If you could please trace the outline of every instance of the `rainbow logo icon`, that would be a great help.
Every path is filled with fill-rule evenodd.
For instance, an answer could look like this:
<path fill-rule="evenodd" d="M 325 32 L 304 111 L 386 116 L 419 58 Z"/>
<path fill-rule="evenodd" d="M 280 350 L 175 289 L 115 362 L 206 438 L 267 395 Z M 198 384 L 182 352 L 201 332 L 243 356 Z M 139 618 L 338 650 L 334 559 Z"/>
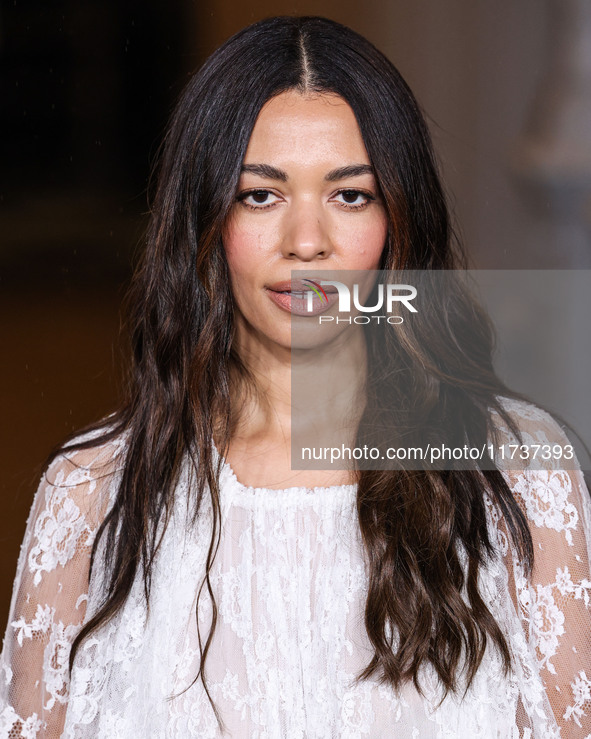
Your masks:
<path fill-rule="evenodd" d="M 306 278 L 301 281 L 305 283 L 310 287 L 310 291 L 314 292 L 321 301 L 323 300 L 328 303 L 328 298 L 326 293 L 320 284 L 310 279 Z"/>

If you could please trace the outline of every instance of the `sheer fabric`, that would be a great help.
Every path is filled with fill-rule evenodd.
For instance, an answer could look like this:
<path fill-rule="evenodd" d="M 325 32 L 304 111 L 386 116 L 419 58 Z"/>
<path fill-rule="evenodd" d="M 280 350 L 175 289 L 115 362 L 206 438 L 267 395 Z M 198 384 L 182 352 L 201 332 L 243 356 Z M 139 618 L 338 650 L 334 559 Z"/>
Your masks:
<path fill-rule="evenodd" d="M 218 623 L 206 664 L 207 685 L 225 726 L 222 734 L 200 679 L 195 681 L 200 650 L 195 607 L 210 538 L 211 510 L 206 506 L 195 525 L 190 525 L 192 474 L 187 459 L 176 491 L 175 508 L 158 554 L 148 614 L 139 580 L 119 615 L 82 643 L 69 678 L 68 657 L 72 639 L 99 604 L 104 573 L 99 557 L 89 582 L 89 557 L 94 536 L 115 496 L 126 446 L 123 439 L 87 451 L 66 453 L 55 460 L 44 475 L 35 498 L 21 552 L 0 665 L 0 737 L 65 737 L 111 739 L 232 736 L 242 739 L 378 738 L 591 739 L 591 503 L 581 473 L 550 469 L 507 474 L 507 478 L 529 522 L 535 549 L 535 570 L 528 582 L 508 538 L 501 514 L 486 496 L 490 530 L 498 552 L 481 574 L 481 592 L 509 642 L 514 668 L 505 676 L 498 654 L 491 646 L 467 695 L 442 697 L 434 672 L 426 667 L 422 675 L 423 696 L 410 684 L 397 693 L 375 681 L 354 681 L 372 654 L 363 623 L 366 569 L 356 518 L 354 486 L 278 490 L 246 488 L 225 463 L 220 480 L 223 530 L 211 580 L 218 607 Z M 521 427 L 534 436 L 543 422 L 545 435 L 559 438 L 562 433 L 546 415 L 523 404 L 510 404 Z M 212 610 L 205 588 L 198 608 L 202 640 L 208 633 Z"/>

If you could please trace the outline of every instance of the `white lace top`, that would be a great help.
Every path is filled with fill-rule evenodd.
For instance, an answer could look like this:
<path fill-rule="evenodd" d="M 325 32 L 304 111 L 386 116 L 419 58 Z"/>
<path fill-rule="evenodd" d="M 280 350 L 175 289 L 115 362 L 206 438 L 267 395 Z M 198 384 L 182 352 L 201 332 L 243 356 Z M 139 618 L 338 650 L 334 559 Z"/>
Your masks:
<path fill-rule="evenodd" d="M 535 739 L 591 737 L 591 504 L 581 473 L 552 470 L 508 474 L 509 482 L 530 523 L 535 550 L 535 571 L 528 583 L 506 537 L 498 510 L 487 500 L 490 528 L 499 552 L 481 576 L 481 591 L 510 644 L 514 671 L 504 677 L 497 653 L 490 647 L 466 697 L 449 696 L 440 704 L 440 689 L 431 669 L 423 670 L 424 696 L 409 684 L 398 694 L 375 681 L 353 682 L 372 656 L 363 624 L 366 572 L 356 519 L 354 486 L 277 490 L 244 488 L 226 464 L 221 477 L 223 532 L 212 579 L 220 617 L 206 665 L 208 686 L 226 728 L 221 734 L 200 680 L 195 682 L 199 651 L 194 608 L 210 537 L 210 512 L 206 510 L 194 527 L 189 526 L 186 503 L 192 494 L 190 468 L 187 463 L 177 489 L 176 508 L 160 549 L 154 576 L 148 615 L 139 580 L 120 614 L 81 644 L 70 679 L 67 666 L 70 643 L 97 603 L 101 573 L 100 558 L 88 583 L 89 555 L 95 533 L 116 492 L 119 474 L 105 475 L 106 465 L 123 461 L 123 441 L 57 457 L 42 479 L 32 509 L 20 557 L 0 667 L 0 737 L 130 739 L 227 736 L 242 739 L 340 739 L 394 737 L 402 739 Z M 201 598 L 200 617 L 204 635 L 209 623 L 208 597 Z"/>

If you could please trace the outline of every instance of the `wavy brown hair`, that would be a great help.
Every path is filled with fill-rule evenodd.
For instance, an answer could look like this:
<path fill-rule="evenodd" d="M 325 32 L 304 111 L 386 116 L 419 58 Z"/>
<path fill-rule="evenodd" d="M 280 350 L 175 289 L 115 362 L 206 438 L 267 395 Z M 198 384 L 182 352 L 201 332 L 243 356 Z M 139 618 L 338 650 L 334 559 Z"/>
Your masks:
<path fill-rule="evenodd" d="M 383 269 L 449 270 L 464 264 L 452 232 L 428 131 L 417 102 L 395 67 L 364 38 L 336 22 L 314 17 L 280 17 L 261 21 L 239 32 L 214 53 L 189 82 L 173 114 L 162 149 L 145 250 L 127 295 L 132 356 L 125 401 L 115 414 L 87 428 L 101 433 L 85 443 L 72 438 L 54 452 L 92 447 L 126 433 L 126 456 L 116 499 L 99 530 L 93 548 L 93 562 L 101 546 L 109 574 L 104 602 L 78 634 L 71 651 L 70 668 L 83 640 L 122 609 L 135 579 L 141 576 L 148 604 L 153 563 L 171 510 L 182 459 L 191 454 L 195 467 L 194 516 L 199 517 L 205 495 L 209 496 L 214 514 L 207 560 L 200 594 L 205 587 L 214 603 L 211 632 L 200 636 L 201 657 L 198 675 L 207 689 L 204 667 L 218 617 L 210 576 L 221 533 L 219 478 L 223 459 L 215 459 L 213 433 L 224 455 L 231 437 L 231 373 L 245 371 L 233 349 L 233 303 L 222 241 L 223 228 L 235 199 L 241 166 L 256 117 L 266 101 L 286 90 L 339 94 L 355 113 L 388 216 L 389 229 L 382 260 Z M 431 663 L 447 693 L 470 685 L 488 643 L 495 645 L 509 670 L 510 656 L 506 640 L 478 590 L 478 574 L 494 550 L 487 531 L 484 500 L 485 488 L 500 508 L 522 561 L 531 568 L 534 554 L 526 521 L 498 469 L 453 471 L 363 471 L 358 473 L 357 511 L 369 569 L 365 624 L 375 654 L 358 680 L 375 676 L 396 688 L 410 679 L 420 688 L 420 667 Z M 461 294 L 451 308 L 460 321 L 442 320 L 435 326 L 422 325 L 420 336 L 394 337 L 387 353 L 405 383 L 391 382 L 394 375 L 382 372 L 375 382 L 391 399 L 384 406 L 371 393 L 358 436 L 365 439 L 388 411 L 394 419 L 409 407 L 427 408 L 433 428 L 444 426 L 452 397 L 466 420 L 462 434 L 467 443 L 484 438 L 491 429 L 491 412 L 505 413 L 496 398 L 509 394 L 491 368 L 492 335 L 485 319 Z M 469 338 L 461 328 L 464 311 L 475 317 Z M 368 351 L 376 349 L 369 336 Z"/>

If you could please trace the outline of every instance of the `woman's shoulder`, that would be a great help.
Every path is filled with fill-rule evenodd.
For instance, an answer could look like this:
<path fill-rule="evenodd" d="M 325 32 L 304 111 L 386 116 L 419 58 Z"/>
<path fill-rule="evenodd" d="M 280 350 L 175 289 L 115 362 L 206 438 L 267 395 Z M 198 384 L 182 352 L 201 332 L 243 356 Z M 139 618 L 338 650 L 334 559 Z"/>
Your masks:
<path fill-rule="evenodd" d="M 524 399 L 502 396 L 497 396 L 498 408 L 491 411 L 491 418 L 494 431 L 497 435 L 497 444 L 511 445 L 523 445 L 522 454 L 528 455 L 530 462 L 536 461 L 533 457 L 535 452 L 540 461 L 547 461 L 566 462 L 566 458 L 561 460 L 556 450 L 552 450 L 551 458 L 545 459 L 541 449 L 536 448 L 540 445 L 559 445 L 564 448 L 570 444 L 567 434 L 557 419 L 549 412 L 537 405 Z"/>
<path fill-rule="evenodd" d="M 493 414 L 493 420 L 499 433 L 497 441 L 497 463 L 518 503 L 527 517 L 531 530 L 539 534 L 553 532 L 569 546 L 573 545 L 575 533 L 585 531 L 591 536 L 591 502 L 585 478 L 570 440 L 560 423 L 548 412 L 530 402 L 508 398 L 500 398 L 501 406 L 514 426 L 512 430 L 499 413 Z M 501 458 L 500 445 L 504 445 L 504 458 Z M 516 430 L 520 434 L 518 439 L 515 434 Z"/>
<path fill-rule="evenodd" d="M 54 574 L 69 566 L 85 569 L 95 536 L 113 503 L 119 486 L 120 474 L 124 464 L 126 441 L 125 434 L 116 434 L 113 426 L 106 423 L 100 428 L 74 436 L 59 449 L 42 473 L 30 512 L 17 572 L 17 582 L 24 578 L 32 581 L 31 587 L 36 588 L 46 581 L 51 583 Z"/>
<path fill-rule="evenodd" d="M 552 428 L 560 429 L 559 425 L 550 413 L 539 406 L 528 400 L 513 397 L 501 396 L 496 396 L 496 399 L 500 406 L 511 418 L 516 423 L 518 427 L 526 427 L 531 424 L 542 425 Z M 493 411 L 494 416 L 499 417 L 498 411 Z"/>
<path fill-rule="evenodd" d="M 90 471 L 105 467 L 121 467 L 124 462 L 126 448 L 128 441 L 128 432 L 115 433 L 116 425 L 106 419 L 100 427 L 78 433 L 62 445 L 57 454 L 48 466 L 46 470 L 64 465 Z"/>
<path fill-rule="evenodd" d="M 115 433 L 115 425 L 106 421 L 101 427 L 79 433 L 63 445 L 45 468 L 39 485 L 39 496 L 46 505 L 59 505 L 63 515 L 69 510 L 76 508 L 97 523 L 104 515 L 114 497 L 124 467 L 128 442 L 128 432 Z"/>

